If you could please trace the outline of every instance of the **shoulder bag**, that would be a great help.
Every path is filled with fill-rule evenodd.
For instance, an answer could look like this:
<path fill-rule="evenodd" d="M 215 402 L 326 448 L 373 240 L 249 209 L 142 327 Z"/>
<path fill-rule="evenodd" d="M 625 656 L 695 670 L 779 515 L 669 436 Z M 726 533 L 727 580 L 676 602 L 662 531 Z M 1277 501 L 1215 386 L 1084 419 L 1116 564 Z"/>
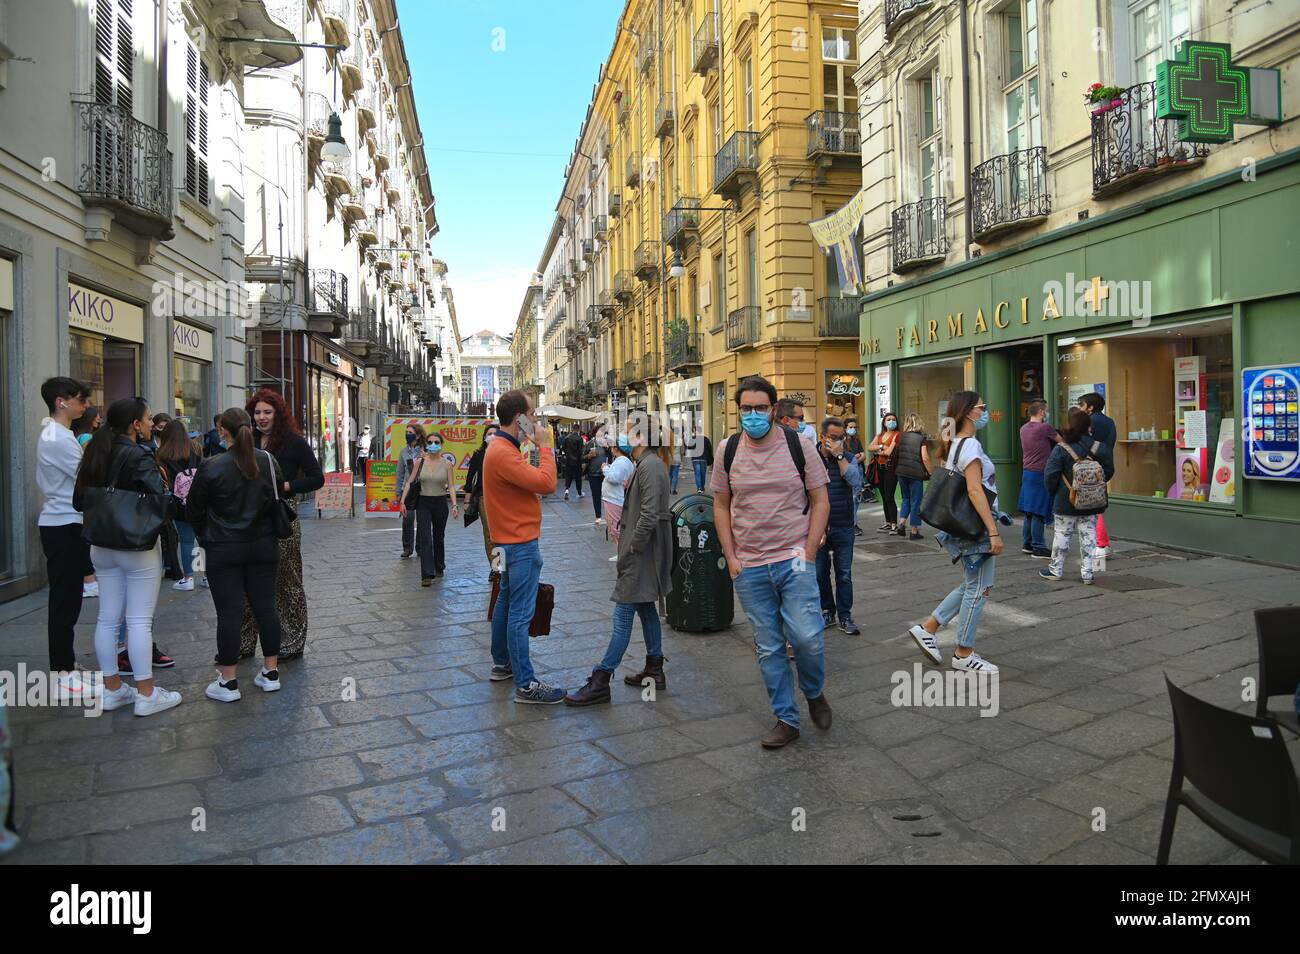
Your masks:
<path fill-rule="evenodd" d="M 921 517 L 929 525 L 957 537 L 972 539 L 981 537 L 986 531 L 983 521 L 970 499 L 963 470 L 950 467 L 946 461 L 932 475 L 921 505 Z M 951 456 L 952 461 L 960 463 L 962 447 L 967 438 L 962 438 Z M 991 509 L 995 496 L 981 483 Z"/>
<path fill-rule="evenodd" d="M 270 512 L 273 535 L 279 539 L 287 539 L 293 535 L 293 523 L 297 518 L 296 512 L 287 502 L 279 497 L 278 486 L 275 477 L 275 466 L 270 454 L 265 451 L 259 451 L 267 457 L 268 461 L 270 483 L 272 487 L 274 500 Z"/>
<path fill-rule="evenodd" d="M 108 549 L 135 551 L 148 551 L 154 549 L 167 517 L 172 494 L 118 488 L 117 483 L 129 453 L 118 454 L 116 465 L 112 468 L 107 486 L 86 488 L 83 494 L 84 502 L 83 539 L 90 544 Z"/>
<path fill-rule="evenodd" d="M 406 492 L 403 503 L 409 511 L 415 508 L 421 495 L 419 480 L 424 458 L 422 454 L 412 476 L 410 489 Z"/>

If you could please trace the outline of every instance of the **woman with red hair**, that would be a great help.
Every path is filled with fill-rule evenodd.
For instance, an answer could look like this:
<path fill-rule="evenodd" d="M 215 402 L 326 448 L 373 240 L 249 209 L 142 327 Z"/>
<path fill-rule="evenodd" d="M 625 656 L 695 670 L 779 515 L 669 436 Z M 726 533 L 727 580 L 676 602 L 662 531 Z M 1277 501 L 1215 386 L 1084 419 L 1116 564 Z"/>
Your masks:
<path fill-rule="evenodd" d="M 321 467 L 281 394 L 266 387 L 257 391 L 245 406 L 253 421 L 256 447 L 267 451 L 275 458 L 281 472 L 280 494 L 296 511 L 299 496 L 319 489 L 325 483 Z M 282 628 L 279 662 L 300 658 L 304 652 L 308 619 L 302 576 L 301 541 L 301 521 L 294 520 L 292 536 L 279 541 L 279 557 L 276 576 L 276 604 Z M 241 632 L 240 658 L 253 655 L 258 643 L 259 631 L 250 608 L 245 606 Z"/>

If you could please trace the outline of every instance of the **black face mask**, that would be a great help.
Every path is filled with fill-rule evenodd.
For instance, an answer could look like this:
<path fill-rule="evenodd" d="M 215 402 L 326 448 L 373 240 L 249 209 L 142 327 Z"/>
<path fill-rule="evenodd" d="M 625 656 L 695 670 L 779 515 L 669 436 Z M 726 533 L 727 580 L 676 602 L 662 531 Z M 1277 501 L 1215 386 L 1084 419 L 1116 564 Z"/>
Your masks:
<path fill-rule="evenodd" d="M 406 442 L 408 446 L 414 445 L 416 441 L 416 435 L 409 433 L 406 436 Z"/>

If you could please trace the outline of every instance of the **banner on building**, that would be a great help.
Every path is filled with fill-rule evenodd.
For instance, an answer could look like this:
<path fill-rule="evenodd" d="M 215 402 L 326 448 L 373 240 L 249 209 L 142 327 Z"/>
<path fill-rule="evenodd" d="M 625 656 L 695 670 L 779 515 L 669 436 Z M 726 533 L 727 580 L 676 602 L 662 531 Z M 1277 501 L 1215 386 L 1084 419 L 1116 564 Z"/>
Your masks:
<path fill-rule="evenodd" d="M 400 513 L 400 505 L 396 485 L 397 462 L 393 461 L 370 460 L 366 462 L 366 516 L 379 516 L 396 515 Z"/>
<path fill-rule="evenodd" d="M 862 280 L 861 267 L 854 240 L 866 211 L 866 193 L 864 188 L 856 194 L 840 209 L 824 218 L 809 222 L 810 229 L 815 240 L 825 253 L 834 255 L 842 291 L 857 295 Z"/>
<path fill-rule="evenodd" d="M 452 461 L 456 490 L 463 489 L 470 459 L 475 451 L 481 446 L 485 429 L 492 421 L 485 418 L 455 418 L 401 415 L 386 417 L 384 438 L 387 460 L 396 461 L 405 444 L 405 428 L 412 424 L 419 424 L 427 435 L 439 434 L 442 438 L 442 455 Z"/>

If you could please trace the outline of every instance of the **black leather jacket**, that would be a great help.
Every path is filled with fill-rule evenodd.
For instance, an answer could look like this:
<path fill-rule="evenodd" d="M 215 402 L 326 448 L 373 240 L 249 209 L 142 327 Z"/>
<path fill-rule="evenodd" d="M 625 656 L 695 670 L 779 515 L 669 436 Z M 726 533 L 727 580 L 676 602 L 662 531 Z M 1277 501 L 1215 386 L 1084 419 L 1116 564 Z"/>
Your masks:
<path fill-rule="evenodd" d="M 257 450 L 258 477 L 254 480 L 246 479 L 237 466 L 234 454 L 229 452 L 207 458 L 199 468 L 186 499 L 185 518 L 194 528 L 198 539 L 204 543 L 251 542 L 273 533 L 269 512 L 275 498 L 270 479 L 281 482 L 280 470 L 273 457 Z M 268 467 L 274 467 L 274 477 L 268 472 Z"/>
<path fill-rule="evenodd" d="M 169 492 L 160 472 L 157 462 L 153 456 L 145 447 L 122 436 L 116 436 L 113 441 L 108 474 L 119 473 L 115 486 L 122 490 L 164 494 Z M 73 506 L 77 511 L 84 512 L 84 494 L 79 486 L 73 489 Z"/>

